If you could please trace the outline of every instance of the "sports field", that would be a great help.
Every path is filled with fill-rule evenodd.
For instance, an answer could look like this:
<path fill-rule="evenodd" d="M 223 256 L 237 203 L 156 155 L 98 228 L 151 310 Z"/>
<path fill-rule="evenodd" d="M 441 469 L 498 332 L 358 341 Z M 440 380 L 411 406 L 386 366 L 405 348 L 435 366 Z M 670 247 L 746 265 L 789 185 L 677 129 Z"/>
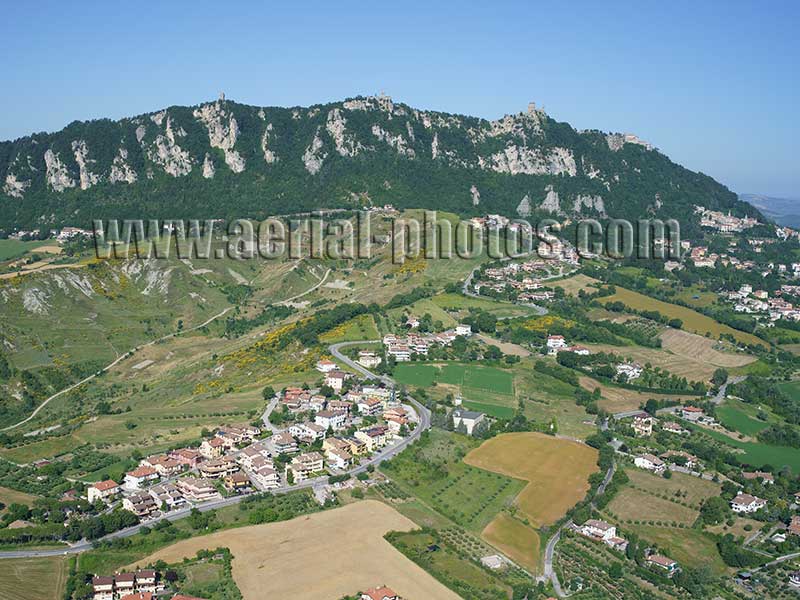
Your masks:
<path fill-rule="evenodd" d="M 583 498 L 589 488 L 588 476 L 597 470 L 597 450 L 579 443 L 532 432 L 522 432 L 499 435 L 485 442 L 479 447 L 471 451 L 464 459 L 467 464 L 527 481 L 527 485 L 517 497 L 516 504 L 521 512 L 536 527 L 553 523 L 565 514 L 567 510 Z"/>
<path fill-rule="evenodd" d="M 334 599 L 384 583 L 408 600 L 458 600 L 458 596 L 392 547 L 382 536 L 389 531 L 409 531 L 416 528 L 414 523 L 387 505 L 380 502 L 368 500 L 286 521 L 232 529 L 181 541 L 137 562 L 141 565 L 160 560 L 173 563 L 194 555 L 198 550 L 221 547 L 228 547 L 233 554 L 232 575 L 245 600 L 261 600 L 265 598 L 290 598 L 298 600 Z"/>
<path fill-rule="evenodd" d="M 483 530 L 482 537 L 487 541 L 523 567 L 533 573 L 537 573 L 539 569 L 540 538 L 536 531 L 515 518 L 506 513 L 501 513 Z"/>
<path fill-rule="evenodd" d="M 734 329 L 700 313 L 685 307 L 661 301 L 625 288 L 616 287 L 616 293 L 610 296 L 600 298 L 599 302 L 604 303 L 619 301 L 631 308 L 638 310 L 647 310 L 656 311 L 670 318 L 677 318 L 682 320 L 684 329 L 704 336 L 707 332 L 716 340 L 722 332 L 734 336 L 738 341 L 749 344 L 767 345 L 764 341 L 754 335 Z"/>
<path fill-rule="evenodd" d="M 5 600 L 54 600 L 62 597 L 67 575 L 66 560 L 62 557 L 49 557 L 45 558 L 17 559 L 0 560 L 0 599 Z"/>

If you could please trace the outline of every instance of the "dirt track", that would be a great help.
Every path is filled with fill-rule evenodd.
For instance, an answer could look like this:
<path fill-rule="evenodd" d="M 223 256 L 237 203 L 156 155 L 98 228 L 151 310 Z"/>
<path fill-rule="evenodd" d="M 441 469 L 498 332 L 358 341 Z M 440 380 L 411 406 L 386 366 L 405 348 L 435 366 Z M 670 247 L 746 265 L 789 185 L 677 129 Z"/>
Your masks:
<path fill-rule="evenodd" d="M 234 555 L 233 576 L 245 600 L 261 600 L 265 598 L 291 598 L 295 600 L 334 599 L 384 583 L 407 600 L 458 600 L 458 596 L 441 584 L 385 541 L 382 536 L 390 530 L 407 531 L 417 527 L 414 523 L 383 503 L 369 500 L 287 521 L 233 529 L 182 541 L 161 550 L 137 563 L 141 565 L 161 558 L 171 564 L 200 550 L 227 546 Z"/>

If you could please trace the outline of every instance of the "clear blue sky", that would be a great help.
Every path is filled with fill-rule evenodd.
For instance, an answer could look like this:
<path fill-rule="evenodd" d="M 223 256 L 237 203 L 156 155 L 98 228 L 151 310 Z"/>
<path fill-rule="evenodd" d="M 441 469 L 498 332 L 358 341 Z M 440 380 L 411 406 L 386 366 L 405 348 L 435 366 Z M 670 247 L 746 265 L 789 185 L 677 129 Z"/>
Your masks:
<path fill-rule="evenodd" d="M 485 3 L 480 7 L 409 1 L 391 3 L 307 2 L 247 8 L 219 2 L 138 2 L 123 10 L 105 2 L 3 2 L 0 39 L 2 93 L 0 97 L 0 139 L 11 139 L 37 131 L 56 131 L 72 120 L 133 115 L 175 104 L 194 104 L 216 97 L 221 90 L 237 101 L 260 105 L 304 105 L 382 91 L 414 106 L 493 118 L 524 109 L 530 99 L 542 104 L 551 115 L 578 128 L 633 132 L 656 145 L 678 163 L 714 176 L 734 190 L 800 198 L 800 157 L 798 142 L 800 2 L 726 2 L 607 3 L 555 2 Z"/>

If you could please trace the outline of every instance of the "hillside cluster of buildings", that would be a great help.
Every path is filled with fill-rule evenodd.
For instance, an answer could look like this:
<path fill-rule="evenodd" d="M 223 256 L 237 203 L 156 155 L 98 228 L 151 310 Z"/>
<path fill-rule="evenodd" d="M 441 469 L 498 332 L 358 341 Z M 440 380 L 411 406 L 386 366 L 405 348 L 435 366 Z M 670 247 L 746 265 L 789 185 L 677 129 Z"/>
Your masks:
<path fill-rule="evenodd" d="M 736 217 L 731 215 L 730 211 L 726 214 L 719 211 L 714 211 L 698 205 L 695 205 L 694 209 L 695 213 L 700 215 L 700 225 L 706 227 L 714 229 L 724 233 L 742 232 L 759 224 L 758 220 L 752 217 Z"/>
<path fill-rule="evenodd" d="M 782 319 L 796 321 L 800 320 L 800 307 L 796 307 L 790 302 L 782 297 L 783 294 L 794 296 L 800 296 L 800 286 L 794 285 L 781 285 L 781 290 L 771 297 L 769 292 L 765 290 L 754 290 L 750 284 L 743 284 L 739 290 L 727 292 L 723 295 L 727 300 L 734 303 L 734 311 L 764 317 L 773 322 Z"/>
<path fill-rule="evenodd" d="M 187 447 L 143 458 L 136 468 L 126 473 L 122 482 L 107 480 L 94 483 L 87 488 L 87 499 L 91 502 L 101 501 L 110 505 L 121 502 L 121 506 L 143 520 L 158 518 L 165 512 L 223 498 L 223 494 L 243 494 L 286 487 L 329 473 L 341 473 L 406 435 L 416 424 L 418 416 L 412 407 L 396 402 L 393 390 L 384 386 L 363 384 L 339 369 L 335 363 L 322 360 L 316 367 L 324 373 L 324 383 L 336 392 L 330 397 L 320 394 L 320 390 L 289 386 L 275 398 L 278 407 L 289 415 L 284 429 L 276 429 L 266 436 L 262 428 L 247 424 L 219 427 L 196 448 Z"/>
<path fill-rule="evenodd" d="M 450 346 L 458 336 L 468 337 L 472 335 L 471 325 L 459 324 L 455 328 L 437 333 L 416 333 L 410 332 L 404 336 L 400 336 L 393 334 L 386 334 L 381 341 L 386 348 L 387 356 L 393 357 L 396 362 L 406 362 L 411 360 L 413 356 L 426 357 L 430 348 L 437 345 L 443 347 Z M 418 322 L 415 318 L 411 317 L 406 323 Z M 413 329 L 415 325 L 408 325 Z"/>

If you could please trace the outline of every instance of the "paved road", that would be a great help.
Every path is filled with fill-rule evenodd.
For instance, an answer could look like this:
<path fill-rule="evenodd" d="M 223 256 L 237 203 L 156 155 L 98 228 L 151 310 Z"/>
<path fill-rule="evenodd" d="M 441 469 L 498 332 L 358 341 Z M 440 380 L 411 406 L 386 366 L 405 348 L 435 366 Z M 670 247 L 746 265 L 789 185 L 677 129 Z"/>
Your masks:
<path fill-rule="evenodd" d="M 469 290 L 476 272 L 480 267 L 480 265 L 472 270 L 462 285 L 462 291 L 464 295 L 475 298 L 485 300 L 491 300 L 495 302 L 528 307 L 533 309 L 540 316 L 546 315 L 549 312 L 547 308 L 531 303 L 516 303 L 495 298 L 489 298 L 475 293 Z M 508 260 L 511 258 L 507 257 L 499 260 L 501 261 Z M 502 317 L 499 319 L 508 318 L 512 318 L 510 317 Z"/>
<path fill-rule="evenodd" d="M 411 397 L 407 397 L 406 401 L 413 405 L 418 415 L 419 421 L 416 428 L 406 437 L 383 449 L 358 466 L 346 471 L 353 476 L 367 470 L 370 465 L 375 466 L 383 461 L 393 457 L 419 438 L 422 433 L 430 427 L 430 411 Z M 25 550 L 0 552 L 0 559 L 41 557 L 80 553 L 93 548 L 92 542 L 83 540 L 66 548 L 47 550 Z M 394 381 L 389 377 L 375 374 L 343 355 L 339 350 L 343 346 L 368 343 L 361 341 L 336 344 L 330 347 L 330 352 L 339 360 L 368 377 L 381 380 L 389 385 L 394 385 Z M 213 510 L 237 504 L 247 497 L 246 495 L 226 498 L 201 504 L 196 506 L 201 512 Z M 275 495 L 313 487 L 327 482 L 327 476 L 302 482 L 289 487 L 285 485 L 270 491 Z M 138 533 L 142 525 L 152 525 L 156 520 L 117 531 L 99 539 L 103 541 L 129 537 Z M 190 514 L 192 507 L 186 507 L 164 514 L 159 520 L 177 521 L 186 517 Z"/>
<path fill-rule="evenodd" d="M 562 525 L 547 542 L 545 550 L 544 567 L 543 579 L 551 581 L 555 592 L 558 597 L 566 597 L 557 575 L 553 567 L 553 560 L 555 548 L 559 540 L 563 530 L 573 526 L 573 522 L 569 520 Z M 598 489 L 594 497 L 596 497 L 604 493 L 616 470 L 616 463 L 612 463 Z M 592 508 L 597 508 L 593 500 L 591 504 Z"/>
<path fill-rule="evenodd" d="M 746 374 L 742 376 L 729 377 L 727 381 L 720 387 L 717 393 L 711 400 L 714 404 L 721 404 L 724 400 L 726 396 L 728 385 L 739 383 L 747 378 Z"/>
<path fill-rule="evenodd" d="M 95 378 L 101 373 L 106 372 L 137 351 L 143 348 L 148 347 L 181 334 L 196 330 L 206 326 L 215 320 L 223 316 L 234 308 L 230 307 L 213 316 L 201 324 L 178 332 L 171 333 L 162 337 L 137 346 L 124 353 L 101 370 L 58 392 L 49 397 L 44 401 L 33 411 L 31 415 L 19 422 L 9 426 L 5 427 L 2 431 L 12 430 L 28 422 L 32 419 L 52 400 Z"/>

